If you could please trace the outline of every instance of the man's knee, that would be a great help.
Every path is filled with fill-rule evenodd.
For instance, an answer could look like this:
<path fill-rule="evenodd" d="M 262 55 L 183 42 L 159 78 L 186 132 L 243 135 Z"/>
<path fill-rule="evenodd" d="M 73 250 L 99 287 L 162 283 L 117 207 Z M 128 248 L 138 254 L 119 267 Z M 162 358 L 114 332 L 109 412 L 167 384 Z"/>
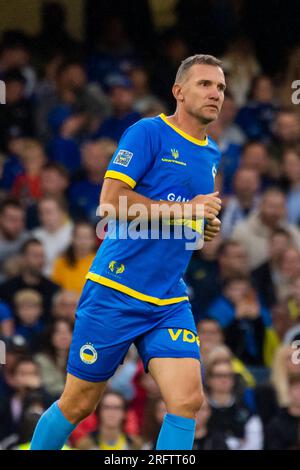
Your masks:
<path fill-rule="evenodd" d="M 81 397 L 75 401 L 70 399 L 63 394 L 58 403 L 59 408 L 67 420 L 73 424 L 77 424 L 91 414 L 95 409 L 97 405 L 95 402 L 88 397 Z"/>
<path fill-rule="evenodd" d="M 203 403 L 204 399 L 204 395 L 202 389 L 193 391 L 195 392 L 185 394 L 177 397 L 175 396 L 167 405 L 168 412 L 180 416 L 191 418 L 195 418 Z"/>

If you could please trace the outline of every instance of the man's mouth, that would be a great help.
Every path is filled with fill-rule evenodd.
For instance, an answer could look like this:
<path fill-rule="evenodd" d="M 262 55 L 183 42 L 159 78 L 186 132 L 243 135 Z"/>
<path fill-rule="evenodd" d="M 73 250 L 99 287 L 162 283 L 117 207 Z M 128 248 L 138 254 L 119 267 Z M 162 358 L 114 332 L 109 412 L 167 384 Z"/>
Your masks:
<path fill-rule="evenodd" d="M 219 109 L 216 105 L 208 104 L 210 105 L 206 105 L 205 107 L 209 107 L 214 109 L 218 111 L 219 111 Z"/>

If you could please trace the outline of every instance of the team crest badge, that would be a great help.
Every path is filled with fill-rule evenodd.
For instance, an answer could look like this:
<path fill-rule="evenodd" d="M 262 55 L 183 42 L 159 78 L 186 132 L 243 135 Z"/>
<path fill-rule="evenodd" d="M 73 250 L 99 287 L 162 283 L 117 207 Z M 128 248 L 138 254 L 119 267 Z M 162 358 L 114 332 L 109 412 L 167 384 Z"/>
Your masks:
<path fill-rule="evenodd" d="M 93 345 L 89 343 L 88 343 L 81 347 L 80 352 L 80 357 L 82 361 L 86 364 L 91 364 L 95 363 L 98 357 L 98 354 Z"/>

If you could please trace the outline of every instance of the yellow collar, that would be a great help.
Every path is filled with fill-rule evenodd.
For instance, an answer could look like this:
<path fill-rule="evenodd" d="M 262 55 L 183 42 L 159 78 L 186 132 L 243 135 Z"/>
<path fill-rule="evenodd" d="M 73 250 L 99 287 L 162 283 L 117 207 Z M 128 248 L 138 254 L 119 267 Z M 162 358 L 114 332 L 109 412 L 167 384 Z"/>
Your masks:
<path fill-rule="evenodd" d="M 177 127 L 173 124 L 169 122 L 165 114 L 163 113 L 162 112 L 159 116 L 163 121 L 175 131 L 183 137 L 188 140 L 192 142 L 197 145 L 204 146 L 206 146 L 208 143 L 208 139 L 207 137 L 203 140 L 196 139 Z"/>

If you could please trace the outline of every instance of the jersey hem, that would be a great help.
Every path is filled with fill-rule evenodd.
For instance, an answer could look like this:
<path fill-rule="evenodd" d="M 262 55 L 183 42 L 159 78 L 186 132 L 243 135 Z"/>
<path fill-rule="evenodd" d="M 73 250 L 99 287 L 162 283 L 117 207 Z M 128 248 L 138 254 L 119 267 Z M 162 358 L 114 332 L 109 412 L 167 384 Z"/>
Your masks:
<path fill-rule="evenodd" d="M 189 300 L 188 296 L 177 297 L 165 299 L 162 299 L 144 294 L 140 292 L 126 286 L 110 279 L 92 272 L 88 272 L 85 278 L 90 280 L 119 291 L 137 299 L 143 301 L 151 303 L 160 306 L 170 305 L 184 301 L 188 301 Z"/>

